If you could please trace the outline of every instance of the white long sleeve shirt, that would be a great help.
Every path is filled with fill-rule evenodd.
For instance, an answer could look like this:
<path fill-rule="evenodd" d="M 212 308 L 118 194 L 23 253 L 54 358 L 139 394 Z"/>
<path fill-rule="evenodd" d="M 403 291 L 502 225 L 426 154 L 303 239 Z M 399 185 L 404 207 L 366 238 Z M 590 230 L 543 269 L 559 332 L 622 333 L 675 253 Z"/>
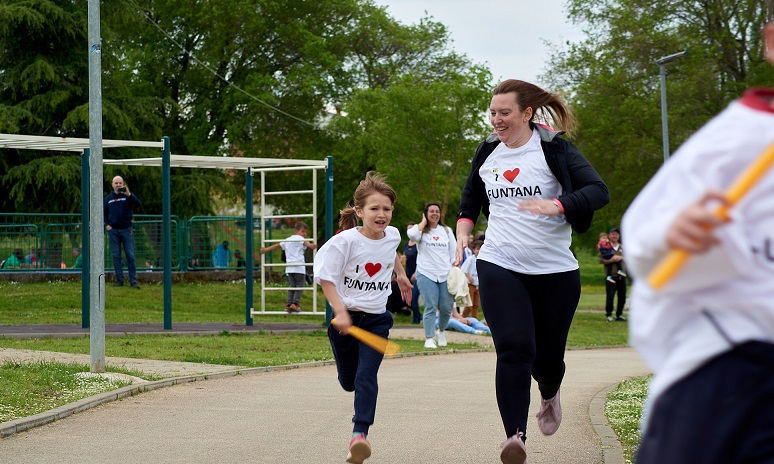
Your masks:
<path fill-rule="evenodd" d="M 731 222 L 720 227 L 715 232 L 722 243 L 707 254 L 692 256 L 682 271 L 658 292 L 648 285 L 647 276 L 668 252 L 665 238 L 667 229 L 682 210 L 711 190 L 725 192 L 732 183 L 774 140 L 774 90 L 759 89 L 745 94 L 689 139 L 643 189 L 625 214 L 622 224 L 622 236 L 627 248 L 627 268 L 635 278 L 630 313 L 630 343 L 635 347 L 655 373 L 649 392 L 648 409 L 661 393 L 711 359 L 732 348 L 732 344 L 755 340 L 774 342 L 774 169 L 769 170 L 730 212 Z M 713 317 L 719 328 L 712 324 Z"/>
<path fill-rule="evenodd" d="M 416 224 L 407 230 L 407 236 L 417 243 L 418 256 L 417 257 L 417 271 L 426 277 L 436 282 L 446 282 L 450 269 L 453 263 L 456 259 L 456 251 L 457 243 L 453 233 L 450 228 L 439 224 L 434 228 L 430 229 L 429 233 L 423 233 Z"/>

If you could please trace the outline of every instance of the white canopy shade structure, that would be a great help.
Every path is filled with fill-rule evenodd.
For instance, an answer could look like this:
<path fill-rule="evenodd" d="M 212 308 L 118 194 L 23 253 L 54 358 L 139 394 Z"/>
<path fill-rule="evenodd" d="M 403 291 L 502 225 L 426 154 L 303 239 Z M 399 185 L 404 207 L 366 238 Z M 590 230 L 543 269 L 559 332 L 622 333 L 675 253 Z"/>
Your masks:
<path fill-rule="evenodd" d="M 66 151 L 81 152 L 85 149 L 89 149 L 90 140 L 87 138 L 77 138 L 23 135 L 11 134 L 0 134 L 0 148 L 39 150 Z M 163 149 L 164 145 L 162 141 L 155 142 L 141 141 L 108 140 L 102 139 L 103 148 L 134 147 L 156 148 Z"/>
<path fill-rule="evenodd" d="M 264 188 L 264 173 L 268 171 L 311 170 L 325 170 L 326 198 L 326 211 L 333 211 L 333 158 L 328 156 L 322 161 L 275 158 L 260 158 L 171 155 L 168 136 L 157 142 L 102 139 L 102 148 L 134 147 L 139 148 L 155 148 L 162 151 L 162 157 L 126 159 L 102 159 L 103 165 L 144 166 L 154 166 L 162 168 L 164 219 L 164 329 L 171 329 L 171 234 L 169 225 L 171 210 L 169 195 L 169 167 L 216 169 L 230 169 L 246 171 L 247 217 L 246 224 L 253 224 L 252 215 L 252 189 L 254 172 L 261 172 L 262 192 Z M 86 138 L 54 137 L 10 134 L 0 134 L 0 149 L 44 150 L 78 152 L 83 153 L 90 148 L 90 140 Z M 246 325 L 252 325 L 252 301 L 253 297 L 252 278 L 247 278 L 246 310 Z M 253 267 L 252 262 L 252 234 L 248 234 L 247 275 L 251 275 Z M 307 191 L 265 192 L 261 197 L 263 203 L 265 195 L 275 195 L 316 192 L 316 179 L 313 188 Z M 87 327 L 89 304 L 87 297 L 88 292 L 84 290 L 83 308 L 84 318 L 84 327 Z M 326 239 L 333 234 L 332 214 L 326 214 Z M 84 287 L 90 278 L 89 265 L 84 263 Z M 84 232 L 88 235 L 88 222 L 84 219 Z M 311 215 L 292 215 L 286 217 L 301 216 L 314 216 L 316 231 L 316 214 Z M 326 307 L 326 322 L 330 317 L 330 310 Z M 88 197 L 84 197 L 84 204 L 88 204 Z M 84 156 L 84 162 L 88 163 L 88 156 Z M 264 271 L 262 266 L 262 282 L 264 279 Z M 88 247 L 84 247 L 84 251 L 88 254 Z"/>

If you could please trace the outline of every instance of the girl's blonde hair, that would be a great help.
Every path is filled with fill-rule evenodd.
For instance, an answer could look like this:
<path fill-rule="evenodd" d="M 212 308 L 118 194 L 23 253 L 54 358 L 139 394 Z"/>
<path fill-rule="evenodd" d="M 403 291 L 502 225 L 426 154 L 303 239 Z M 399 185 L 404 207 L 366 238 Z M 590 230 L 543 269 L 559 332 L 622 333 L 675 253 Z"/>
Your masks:
<path fill-rule="evenodd" d="M 389 198 L 393 206 L 396 202 L 397 196 L 392 187 L 386 183 L 385 176 L 373 171 L 369 171 L 366 175 L 366 178 L 360 182 L 354 193 L 353 198 L 349 205 L 340 211 L 340 216 L 339 227 L 343 230 L 352 228 L 358 226 L 358 217 L 355 210 L 355 207 L 363 208 L 367 197 L 374 193 L 379 193 Z"/>

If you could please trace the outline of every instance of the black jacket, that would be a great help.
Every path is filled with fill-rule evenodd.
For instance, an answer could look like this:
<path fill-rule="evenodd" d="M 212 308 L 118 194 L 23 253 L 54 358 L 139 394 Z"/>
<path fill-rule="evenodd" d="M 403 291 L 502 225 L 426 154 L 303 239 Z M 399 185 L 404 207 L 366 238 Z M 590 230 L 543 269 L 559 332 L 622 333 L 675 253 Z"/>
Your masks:
<path fill-rule="evenodd" d="M 113 228 L 118 229 L 124 229 L 132 227 L 133 210 L 141 206 L 141 202 L 133 192 L 130 197 L 122 193 L 117 194 L 112 191 L 104 200 L 104 221 L 106 226 L 109 225 Z"/>
<path fill-rule="evenodd" d="M 585 232 L 590 228 L 594 211 L 603 207 L 609 202 L 609 191 L 601 178 L 591 165 L 574 145 L 558 136 L 564 133 L 551 131 L 539 125 L 532 125 L 538 132 L 541 138 L 541 145 L 549 168 L 562 187 L 563 193 L 558 198 L 565 210 L 565 217 L 575 231 L 581 233 Z M 486 194 L 484 184 L 479 175 L 479 169 L 501 141 L 493 134 L 480 144 L 472 161 L 472 167 L 461 196 L 458 219 L 465 218 L 475 223 L 481 211 L 488 219 L 489 215 L 489 200 Z"/>

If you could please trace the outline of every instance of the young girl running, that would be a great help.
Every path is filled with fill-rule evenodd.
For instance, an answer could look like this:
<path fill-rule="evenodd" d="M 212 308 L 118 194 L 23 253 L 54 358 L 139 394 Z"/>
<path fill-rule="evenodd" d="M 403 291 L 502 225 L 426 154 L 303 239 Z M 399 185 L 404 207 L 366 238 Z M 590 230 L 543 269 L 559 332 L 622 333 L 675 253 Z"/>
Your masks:
<path fill-rule="evenodd" d="M 339 383 L 345 391 L 355 392 L 354 405 L 353 430 L 346 462 L 360 464 L 371 455 L 371 447 L 366 437 L 374 420 L 378 390 L 377 375 L 383 355 L 347 334 L 353 325 L 386 338 L 393 323 L 392 315 L 386 311 L 386 303 L 391 290 L 392 271 L 396 272 L 403 299 L 410 304 L 412 287 L 405 273 L 396 250 L 401 240 L 400 233 L 395 227 L 389 226 L 396 197 L 394 190 L 385 182 L 383 176 L 370 171 L 356 189 L 352 204 L 340 212 L 340 226 L 343 231 L 331 238 L 321 248 L 314 259 L 314 279 L 320 285 L 333 311 L 335 321 L 328 327 L 328 334 L 336 363 Z M 363 223 L 358 227 L 358 217 Z"/>

